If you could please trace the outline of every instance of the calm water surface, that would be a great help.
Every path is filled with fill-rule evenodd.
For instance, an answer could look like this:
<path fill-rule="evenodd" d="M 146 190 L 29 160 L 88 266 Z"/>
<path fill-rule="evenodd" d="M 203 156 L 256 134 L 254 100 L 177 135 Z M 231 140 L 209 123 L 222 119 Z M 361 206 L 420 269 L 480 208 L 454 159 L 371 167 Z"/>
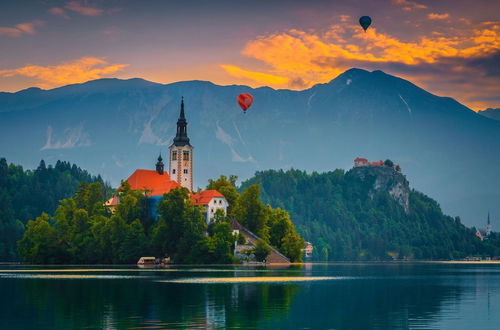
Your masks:
<path fill-rule="evenodd" d="M 281 268 L 275 267 L 221 266 L 206 267 L 202 266 L 174 267 L 163 269 L 138 269 L 134 267 L 113 267 L 107 266 L 81 267 L 0 266 L 0 329 L 88 329 L 237 328 L 306 329 L 500 329 L 500 264 L 375 263 L 371 264 L 311 264 Z"/>

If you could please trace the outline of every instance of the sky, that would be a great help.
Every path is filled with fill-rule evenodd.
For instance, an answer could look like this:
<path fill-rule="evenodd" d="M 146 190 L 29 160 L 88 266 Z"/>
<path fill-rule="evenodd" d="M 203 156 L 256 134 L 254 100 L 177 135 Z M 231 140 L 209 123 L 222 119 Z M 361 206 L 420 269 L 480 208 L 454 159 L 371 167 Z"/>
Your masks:
<path fill-rule="evenodd" d="M 500 1 L 492 0 L 354 0 L 330 1 L 240 0 L 236 1 L 150 0 L 76 0 L 72 1 L 30 0 L 0 0 L 0 91 L 12 92 L 35 86 L 46 89 L 107 77 L 140 78 L 161 83 L 189 80 L 207 80 L 221 85 L 239 84 L 301 90 L 330 80 L 351 67 L 382 71 L 407 79 L 434 94 L 452 97 L 474 110 L 500 107 Z M 371 15 L 373 24 L 365 33 L 358 24 L 359 16 Z"/>

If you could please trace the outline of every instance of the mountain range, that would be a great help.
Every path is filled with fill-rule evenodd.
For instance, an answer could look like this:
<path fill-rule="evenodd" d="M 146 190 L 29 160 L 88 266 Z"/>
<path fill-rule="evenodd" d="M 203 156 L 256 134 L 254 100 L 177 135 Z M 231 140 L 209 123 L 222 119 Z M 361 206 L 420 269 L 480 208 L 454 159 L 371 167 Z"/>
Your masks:
<path fill-rule="evenodd" d="M 399 164 L 414 187 L 439 201 L 445 212 L 453 216 L 460 216 L 466 225 L 484 225 L 488 210 L 492 215 L 493 227 L 500 226 L 500 122 L 480 115 L 450 98 L 436 96 L 403 79 L 378 71 L 369 72 L 361 69 L 350 69 L 326 84 L 318 84 L 304 91 L 276 90 L 268 87 L 254 88 L 239 85 L 221 86 L 205 81 L 189 81 L 166 84 L 160 84 L 138 79 L 103 79 L 47 90 L 31 88 L 14 93 L 0 93 L 0 156 L 33 169 L 42 158 L 50 164 L 59 159 L 74 162 L 94 174 L 100 174 L 115 187 L 137 168 L 153 168 L 159 153 L 166 154 L 175 132 L 181 97 L 185 100 L 189 136 L 194 147 L 195 186 L 205 186 L 208 179 L 224 174 L 236 174 L 242 179 L 250 178 L 256 170 L 291 168 L 322 172 L 339 168 L 350 169 L 355 157 L 363 157 L 374 161 L 390 159 Z M 236 98 L 240 92 L 254 95 L 254 104 L 245 114 L 237 107 Z"/>
<path fill-rule="evenodd" d="M 492 108 L 488 108 L 488 109 L 480 111 L 478 111 L 479 114 L 489 118 L 492 119 L 500 121 L 500 109 L 498 108 L 496 109 Z"/>

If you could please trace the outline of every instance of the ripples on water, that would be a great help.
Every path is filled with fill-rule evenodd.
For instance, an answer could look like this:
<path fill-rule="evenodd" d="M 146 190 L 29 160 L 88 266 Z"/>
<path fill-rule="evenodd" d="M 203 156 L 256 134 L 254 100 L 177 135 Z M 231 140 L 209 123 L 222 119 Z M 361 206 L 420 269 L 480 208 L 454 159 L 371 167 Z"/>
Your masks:
<path fill-rule="evenodd" d="M 248 267 L 179 267 L 143 269 L 119 267 L 48 267 L 0 266 L 0 329 L 36 328 L 41 329 L 70 329 L 93 328 L 126 329 L 157 328 L 273 328 L 294 329 L 298 328 L 373 329 L 500 329 L 500 264 L 487 265 L 477 264 L 330 264 L 294 266 L 282 268 Z"/>

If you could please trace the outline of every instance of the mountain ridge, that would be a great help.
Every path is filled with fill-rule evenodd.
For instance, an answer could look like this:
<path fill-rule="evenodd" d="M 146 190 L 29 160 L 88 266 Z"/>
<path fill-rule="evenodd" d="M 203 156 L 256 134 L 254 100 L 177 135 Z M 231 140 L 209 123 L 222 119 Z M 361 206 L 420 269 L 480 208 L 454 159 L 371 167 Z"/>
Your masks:
<path fill-rule="evenodd" d="M 443 203 L 446 213 L 463 216 L 465 224 L 472 225 L 483 210 L 489 209 L 500 214 L 500 206 L 494 206 L 500 197 L 496 189 L 500 184 L 495 168 L 500 166 L 500 156 L 495 150 L 500 150 L 500 123 L 476 113 L 453 99 L 434 95 L 408 81 L 382 72 L 351 69 L 325 84 L 319 84 L 302 91 L 236 85 L 222 86 L 202 81 L 178 82 L 164 85 L 139 79 L 103 79 L 45 91 L 33 89 L 23 93 L 0 94 L 0 126 L 2 136 L 0 148 L 3 157 L 31 168 L 43 158 L 47 160 L 65 159 L 78 164 L 92 172 L 100 173 L 115 186 L 137 168 L 152 168 L 159 151 L 165 152 L 174 134 L 181 95 L 185 100 L 189 134 L 195 148 L 195 185 L 204 186 L 206 181 L 221 174 L 237 174 L 243 181 L 256 171 L 271 168 L 299 168 L 309 171 L 326 171 L 336 168 L 350 169 L 353 158 L 360 156 L 375 160 L 390 158 L 398 162 L 417 188 Z M 235 102 L 237 94 L 247 92 L 254 94 L 254 103 L 245 116 Z"/>

